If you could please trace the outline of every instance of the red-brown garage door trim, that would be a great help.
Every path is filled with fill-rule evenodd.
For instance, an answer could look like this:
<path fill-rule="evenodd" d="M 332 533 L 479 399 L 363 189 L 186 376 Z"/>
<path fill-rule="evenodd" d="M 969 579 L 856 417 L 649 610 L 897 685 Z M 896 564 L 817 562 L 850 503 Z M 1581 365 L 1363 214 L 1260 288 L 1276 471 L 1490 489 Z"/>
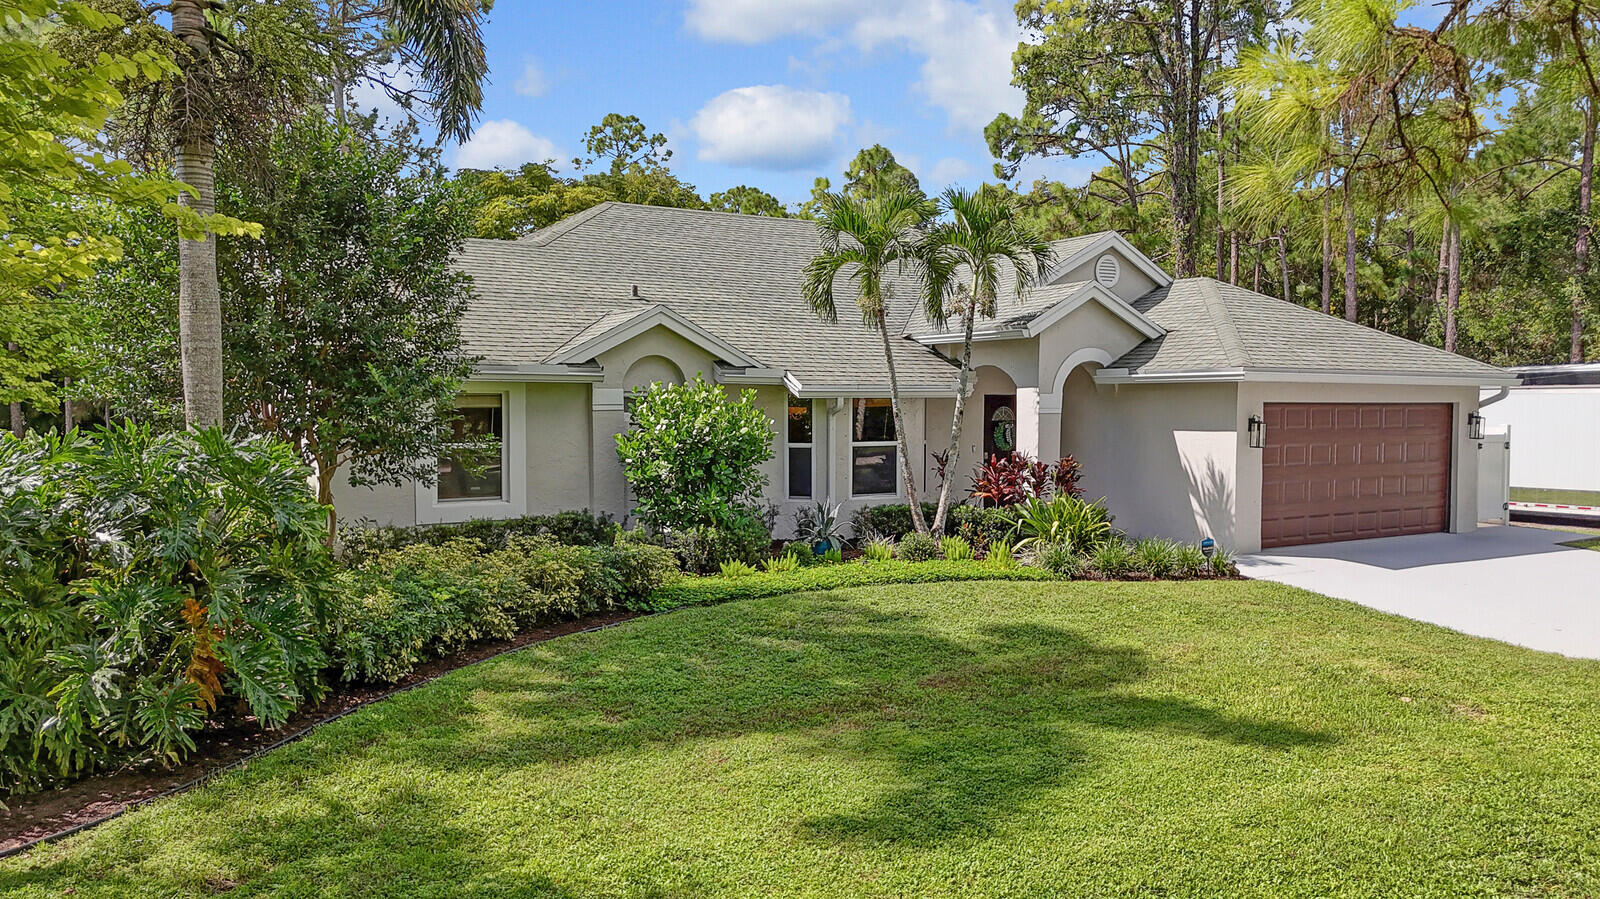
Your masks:
<path fill-rule="evenodd" d="M 1446 529 L 1450 495 L 1452 413 L 1450 404 L 1265 403 L 1265 437 L 1262 459 L 1262 544 L 1263 548 L 1441 531 Z"/>

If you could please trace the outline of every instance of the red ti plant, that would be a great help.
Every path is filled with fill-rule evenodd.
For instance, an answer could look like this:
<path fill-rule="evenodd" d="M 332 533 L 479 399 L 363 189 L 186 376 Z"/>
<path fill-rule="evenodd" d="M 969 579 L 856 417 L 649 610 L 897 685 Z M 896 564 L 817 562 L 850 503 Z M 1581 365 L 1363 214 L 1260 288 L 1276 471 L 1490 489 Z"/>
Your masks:
<path fill-rule="evenodd" d="M 1081 496 L 1082 491 L 1078 484 L 1081 474 L 1081 466 L 1069 455 L 1052 464 L 1027 458 L 1019 452 L 1004 456 L 995 454 L 978 466 L 973 475 L 970 495 L 991 505 L 1002 506 L 1016 505 L 1034 497 L 1047 497 L 1053 495 Z"/>

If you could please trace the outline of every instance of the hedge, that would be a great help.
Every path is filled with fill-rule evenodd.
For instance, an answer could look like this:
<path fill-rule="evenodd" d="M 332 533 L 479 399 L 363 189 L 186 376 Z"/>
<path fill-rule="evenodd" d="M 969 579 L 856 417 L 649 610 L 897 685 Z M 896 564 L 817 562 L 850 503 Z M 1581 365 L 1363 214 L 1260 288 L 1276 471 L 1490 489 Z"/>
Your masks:
<path fill-rule="evenodd" d="M 581 511 L 565 511 L 549 515 L 531 515 L 508 519 L 475 519 L 463 522 L 409 526 L 367 527 L 355 524 L 340 529 L 340 560 L 349 565 L 359 565 L 377 555 L 415 545 L 441 546 L 462 539 L 475 541 L 491 552 L 504 549 L 512 539 L 524 537 L 545 537 L 562 544 L 577 546 L 601 546 L 613 543 L 621 529 L 608 514 L 594 515 L 586 509 Z"/>
<path fill-rule="evenodd" d="M 891 584 L 985 580 L 1035 581 L 1056 579 L 1052 574 L 1041 569 L 1021 566 L 999 567 L 976 561 L 955 562 L 937 560 L 914 563 L 891 561 L 813 566 L 790 571 L 756 574 L 733 578 L 716 576 L 680 579 L 656 588 L 644 601 L 628 604 L 634 610 L 660 612 L 684 607 L 774 596 L 789 593 Z"/>

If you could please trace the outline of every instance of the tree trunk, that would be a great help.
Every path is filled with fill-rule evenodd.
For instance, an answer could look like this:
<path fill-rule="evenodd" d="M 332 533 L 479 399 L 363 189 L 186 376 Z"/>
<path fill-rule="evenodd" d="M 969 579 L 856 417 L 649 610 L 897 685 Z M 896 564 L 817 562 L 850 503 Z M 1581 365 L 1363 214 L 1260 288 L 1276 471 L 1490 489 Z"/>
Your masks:
<path fill-rule="evenodd" d="M 13 401 L 9 403 L 10 422 L 9 427 L 13 434 L 19 438 L 25 436 L 26 422 L 21 401 Z M 14 342 L 7 341 L 6 348 L 8 352 L 16 354 L 19 350 L 19 346 Z"/>
<path fill-rule="evenodd" d="M 319 457 L 316 461 L 317 479 L 317 502 L 327 509 L 328 527 L 325 542 L 330 550 L 334 549 L 337 530 L 337 520 L 332 487 L 337 468 Z"/>
<path fill-rule="evenodd" d="M 1344 315 L 1347 320 L 1353 322 L 1357 320 L 1356 250 L 1357 246 L 1352 184 L 1353 180 L 1353 172 L 1347 168 L 1345 172 L 1343 187 L 1343 213 L 1345 244 L 1344 288 L 1345 300 Z"/>
<path fill-rule="evenodd" d="M 1584 362 L 1584 331 L 1587 297 L 1591 232 L 1590 216 L 1596 126 L 1595 98 L 1590 97 L 1585 104 L 1579 179 L 1578 222 L 1575 244 L 1575 283 L 1571 301 L 1570 349 L 1569 360 L 1574 363 Z"/>
<path fill-rule="evenodd" d="M 1262 249 L 1261 242 L 1256 242 L 1254 248 L 1253 285 L 1252 290 L 1257 293 L 1260 293 L 1263 274 Z"/>
<path fill-rule="evenodd" d="M 1445 310 L 1444 349 L 1450 352 L 1456 352 L 1458 337 L 1458 314 L 1460 294 L 1460 239 L 1459 224 L 1448 223 L 1449 247 L 1447 265 L 1447 290 Z"/>
<path fill-rule="evenodd" d="M 1229 268 L 1228 283 L 1238 286 L 1239 281 L 1238 273 L 1239 269 L 1239 241 L 1237 232 L 1230 232 L 1229 239 L 1230 248 L 1229 253 Z"/>
<path fill-rule="evenodd" d="M 1281 298 L 1287 302 L 1292 302 L 1287 250 L 1287 229 L 1283 229 L 1277 237 L 1279 263 L 1282 286 Z"/>
<path fill-rule="evenodd" d="M 216 262 L 216 243 L 214 235 L 207 233 L 202 240 L 179 239 L 179 314 L 180 360 L 185 402 L 185 422 L 196 427 L 219 426 L 222 420 L 222 358 L 220 292 Z M 189 123 L 176 147 L 175 172 L 178 179 L 193 188 L 196 196 L 180 195 L 179 202 L 206 216 L 215 212 L 214 181 L 214 142 L 203 122 Z M 175 0 L 171 5 L 171 29 L 175 37 L 186 45 L 195 56 L 185 77 L 187 90 L 199 97 L 206 96 L 205 70 L 209 65 L 210 45 L 205 18 L 205 4 L 196 0 Z"/>
<path fill-rule="evenodd" d="M 1322 201 L 1321 264 L 1321 312 L 1331 315 L 1331 268 L 1332 248 L 1331 225 L 1331 167 L 1325 173 Z"/>
<path fill-rule="evenodd" d="M 890 384 L 890 395 L 903 483 L 914 529 L 919 533 L 929 534 L 928 526 L 921 509 L 915 485 L 906 439 L 897 373 L 894 364 L 892 347 L 887 327 L 887 315 L 880 315 L 878 319 L 878 329 L 882 340 Z"/>
<path fill-rule="evenodd" d="M 1219 98 L 1218 102 L 1216 134 L 1217 140 L 1217 193 L 1216 197 L 1217 215 L 1216 250 L 1216 276 L 1220 281 L 1224 269 L 1225 239 L 1227 231 L 1224 218 L 1225 210 L 1225 154 L 1223 150 L 1225 143 L 1225 118 L 1222 100 Z M 1221 60 L 1221 43 L 1219 38 L 1219 67 Z"/>
<path fill-rule="evenodd" d="M 958 391 L 955 400 L 947 462 L 946 476 L 940 488 L 935 518 L 930 527 L 931 533 L 941 536 L 948 508 L 950 492 L 955 472 L 959 471 L 959 447 L 964 425 L 964 414 L 971 371 L 971 354 L 977 301 L 975 294 L 964 315 L 964 337 L 960 371 L 958 377 Z"/>

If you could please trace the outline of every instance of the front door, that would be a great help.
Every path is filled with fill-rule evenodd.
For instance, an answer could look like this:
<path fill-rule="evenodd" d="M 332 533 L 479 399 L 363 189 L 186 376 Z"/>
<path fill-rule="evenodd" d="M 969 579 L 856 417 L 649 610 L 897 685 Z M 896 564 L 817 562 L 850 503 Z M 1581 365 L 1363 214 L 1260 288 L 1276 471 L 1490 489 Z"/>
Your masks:
<path fill-rule="evenodd" d="M 984 396 L 984 461 L 994 455 L 1009 456 L 1016 450 L 1016 394 L 995 395 L 989 394 Z"/>

